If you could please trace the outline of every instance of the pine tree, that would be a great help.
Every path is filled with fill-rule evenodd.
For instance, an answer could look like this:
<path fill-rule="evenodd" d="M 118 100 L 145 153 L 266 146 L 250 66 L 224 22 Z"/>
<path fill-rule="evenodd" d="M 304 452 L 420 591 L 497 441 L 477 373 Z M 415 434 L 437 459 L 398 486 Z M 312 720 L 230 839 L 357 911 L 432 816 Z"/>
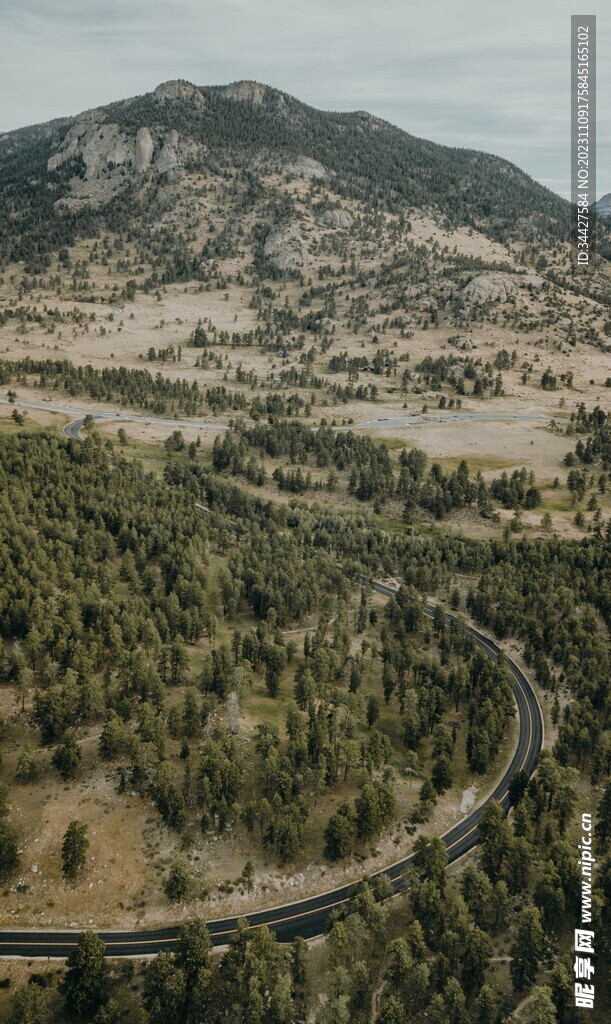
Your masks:
<path fill-rule="evenodd" d="M 355 812 L 344 802 L 331 817 L 324 831 L 325 849 L 325 855 L 331 860 L 337 860 L 350 855 L 353 852 L 357 837 L 356 818 Z"/>
<path fill-rule="evenodd" d="M 497 801 L 492 800 L 486 807 L 480 820 L 478 827 L 481 847 L 481 858 L 484 869 L 493 881 L 498 878 L 502 864 L 507 855 L 511 845 L 511 831 L 507 822 L 503 808 Z"/>
<path fill-rule="evenodd" d="M 8 1024 L 52 1024 L 53 1016 L 51 1005 L 51 992 L 47 989 L 41 987 L 37 984 L 30 983 L 19 988 L 12 999 L 8 1019 Z"/>
<path fill-rule="evenodd" d="M 98 743 L 98 753 L 101 759 L 106 760 L 111 760 L 117 757 L 122 750 L 125 743 L 125 732 L 123 724 L 116 712 L 112 711 L 109 715 L 100 735 Z"/>
<path fill-rule="evenodd" d="M 65 976 L 60 987 L 65 997 L 68 1014 L 78 1021 L 88 1022 L 92 1020 L 98 1010 L 107 1002 L 109 995 L 109 965 L 104 956 L 105 947 L 103 941 L 92 932 L 84 932 L 80 934 L 77 946 L 67 959 Z"/>
<path fill-rule="evenodd" d="M 20 861 L 19 846 L 17 832 L 10 823 L 0 816 L 0 880 L 6 880 L 12 875 L 18 866 Z"/>
<path fill-rule="evenodd" d="M 476 1024 L 497 1024 L 498 1019 L 498 1012 L 497 1003 L 493 992 L 489 985 L 484 984 L 480 990 L 475 1006 L 475 1020 Z"/>
<path fill-rule="evenodd" d="M 79 746 L 73 734 L 70 732 L 65 735 L 64 741 L 58 747 L 52 757 L 51 762 L 53 767 L 57 769 L 61 777 L 65 782 L 74 778 L 80 765 L 82 754 Z"/>
<path fill-rule="evenodd" d="M 597 819 L 595 827 L 595 831 L 596 837 L 600 844 L 604 848 L 611 838 L 611 780 L 606 785 L 597 808 Z"/>
<path fill-rule="evenodd" d="M 534 907 L 526 907 L 521 913 L 518 919 L 514 942 L 511 949 L 512 959 L 510 971 L 514 989 L 520 991 L 535 981 L 544 946 L 544 936 L 539 911 Z"/>
<path fill-rule="evenodd" d="M 472 993 L 481 988 L 492 951 L 490 940 L 484 931 L 475 926 L 466 933 L 466 944 L 462 959 L 462 982 L 467 993 Z"/>
<path fill-rule="evenodd" d="M 38 763 L 30 747 L 26 745 L 21 752 L 17 761 L 15 773 L 15 778 L 22 783 L 26 783 L 34 781 L 38 778 L 39 772 Z"/>
<path fill-rule="evenodd" d="M 422 881 L 431 881 L 442 891 L 445 886 L 445 870 L 447 863 L 447 850 L 442 838 L 419 836 L 414 845 L 414 870 Z"/>
<path fill-rule="evenodd" d="M 558 1020 L 556 1013 L 551 990 L 547 985 L 537 987 L 530 1002 L 525 1009 L 524 1017 L 528 1024 L 557 1024 Z"/>
<path fill-rule="evenodd" d="M 88 827 L 85 823 L 75 820 L 70 823 L 63 838 L 62 847 L 62 872 L 66 880 L 74 882 L 83 870 L 86 863 L 86 857 L 90 843 L 87 837 Z"/>
<path fill-rule="evenodd" d="M 165 882 L 164 887 L 168 899 L 174 902 L 182 902 L 187 899 L 193 888 L 193 878 L 186 862 L 182 859 L 177 859 L 172 864 L 169 875 Z"/>

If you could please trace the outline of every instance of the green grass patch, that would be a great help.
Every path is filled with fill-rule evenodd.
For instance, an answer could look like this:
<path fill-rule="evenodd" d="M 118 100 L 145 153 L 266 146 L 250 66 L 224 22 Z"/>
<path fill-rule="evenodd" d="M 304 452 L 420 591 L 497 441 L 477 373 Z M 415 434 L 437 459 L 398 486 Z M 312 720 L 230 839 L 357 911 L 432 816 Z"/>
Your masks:
<path fill-rule="evenodd" d="M 566 490 L 555 489 L 551 489 L 541 494 L 541 502 L 536 511 L 541 511 L 560 512 L 571 511 L 571 498 Z"/>
<path fill-rule="evenodd" d="M 430 458 L 430 462 L 435 462 L 441 465 L 445 470 L 453 470 L 457 468 L 461 461 L 466 461 L 469 467 L 471 473 L 479 471 L 483 473 L 488 471 L 508 469 L 508 468 L 521 466 L 520 462 L 513 459 L 509 459 L 485 454 L 481 455 L 470 454 L 472 455 L 440 457 Z"/>
<path fill-rule="evenodd" d="M 401 517 L 394 515 L 384 515 L 382 514 L 376 517 L 377 524 L 383 529 L 389 532 L 406 532 L 408 528 L 407 524 L 403 521 Z"/>
<path fill-rule="evenodd" d="M 408 444 L 404 438 L 375 438 L 376 443 L 387 448 L 391 451 L 412 447 L 412 445 Z"/>
<path fill-rule="evenodd" d="M 23 410 L 18 405 L 8 406 L 2 406 L 0 413 L 0 433 L 6 436 L 13 436 L 20 433 L 34 434 L 56 429 L 62 431 L 64 426 L 69 422 L 69 418 L 64 414 L 45 410 L 45 416 L 49 417 L 50 423 L 42 424 L 27 414 L 27 410 Z M 13 420 L 12 416 L 13 408 L 24 415 L 24 421 L 21 425 Z"/>
<path fill-rule="evenodd" d="M 124 427 L 129 441 L 125 445 L 120 443 L 116 433 L 98 433 L 103 441 L 110 440 L 114 453 L 118 456 L 139 460 L 142 464 L 145 471 L 154 473 L 158 476 L 162 475 L 164 467 L 168 460 L 163 444 L 130 438 L 128 429 Z M 81 431 L 82 436 L 86 436 L 88 431 Z"/>

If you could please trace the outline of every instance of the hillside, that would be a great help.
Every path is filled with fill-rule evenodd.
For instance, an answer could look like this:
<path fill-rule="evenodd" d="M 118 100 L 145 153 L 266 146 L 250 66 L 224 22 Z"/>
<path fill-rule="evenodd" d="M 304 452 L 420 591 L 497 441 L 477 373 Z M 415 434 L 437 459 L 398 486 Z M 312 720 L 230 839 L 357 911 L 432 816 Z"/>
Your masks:
<path fill-rule="evenodd" d="M 332 113 L 316 110 L 277 90 L 247 81 L 224 87 L 196 87 L 183 82 L 167 82 L 150 93 L 71 117 L 5 134 L 0 140 L 0 255 L 2 259 L 31 261 L 34 271 L 46 253 L 107 226 L 132 224 L 151 201 L 160 185 L 185 173 L 229 166 L 247 172 L 270 160 L 289 172 L 294 164 L 310 176 L 332 178 L 338 194 L 351 198 L 366 198 L 378 208 L 416 207 L 428 209 L 449 226 L 478 227 L 487 237 L 500 240 L 564 239 L 568 229 L 569 205 L 505 160 L 481 152 L 445 147 L 417 138 L 365 112 Z"/>
<path fill-rule="evenodd" d="M 603 927 L 611 867 L 604 850 L 611 832 L 611 737 L 608 721 L 611 501 L 611 267 L 603 257 L 577 277 L 567 239 L 569 206 L 503 159 L 419 140 L 366 113 L 324 113 L 256 82 L 210 87 L 168 81 L 146 95 L 0 137 L 0 879 L 3 885 L 0 945 L 20 953 L 0 970 L 0 1019 L 15 1024 L 174 1024 L 416 1024 L 574 1023 L 572 955 L 580 882 L 576 854 L 585 810 L 596 819 L 593 900 L 597 986 L 610 945 Z M 18 929 L 40 929 L 56 953 L 48 931 L 164 928 L 155 960 L 105 963 L 102 940 L 86 931 L 66 966 L 42 961 Z M 324 895 L 327 936 L 308 949 L 304 901 Z M 262 911 L 273 929 L 225 928 L 225 919 Z M 210 957 L 205 921 L 230 940 L 225 954 Z M 394 901 L 388 867 L 398 876 L 413 853 L 406 892 Z M 592 1021 L 609 1019 L 600 984 Z M 164 929 L 182 925 L 176 945 Z"/>
<path fill-rule="evenodd" d="M 27 399 L 56 393 L 122 410 L 233 426 L 234 433 L 210 453 L 216 467 L 278 501 L 298 495 L 358 509 L 366 504 L 395 524 L 444 519 L 478 536 L 506 528 L 517 509 L 516 525 L 538 530 L 543 513 L 568 537 L 589 526 L 573 509 L 573 493 L 556 481 L 580 404 L 602 405 L 611 335 L 611 275 L 602 259 L 588 278 L 575 278 L 561 227 L 568 205 L 496 157 L 450 150 L 416 139 L 366 114 L 325 114 L 255 82 L 201 89 L 184 82 L 167 82 L 148 95 L 5 136 L 0 143 L 7 169 L 2 196 L 13 212 L 1 221 L 7 260 L 0 283 L 0 380 Z M 406 442 L 425 451 L 432 475 L 410 484 L 402 461 Z M 314 443 L 311 425 L 358 427 L 359 436 L 320 432 Z M 167 441 L 168 426 L 136 428 L 142 440 Z M 251 430 L 259 420 L 299 416 L 301 423 Z M 462 459 L 469 463 L 470 480 L 456 479 Z"/>

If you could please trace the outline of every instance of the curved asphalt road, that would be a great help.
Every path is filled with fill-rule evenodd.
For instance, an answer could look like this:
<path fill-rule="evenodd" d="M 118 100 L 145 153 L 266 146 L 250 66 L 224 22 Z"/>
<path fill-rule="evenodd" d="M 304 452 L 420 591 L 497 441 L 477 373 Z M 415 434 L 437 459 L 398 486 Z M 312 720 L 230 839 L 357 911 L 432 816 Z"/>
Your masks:
<path fill-rule="evenodd" d="M 187 420 L 149 416 L 139 416 L 123 412 L 117 413 L 93 409 L 85 410 L 65 406 L 51 402 L 18 399 L 11 400 L 4 396 L 0 396 L 0 403 L 26 408 L 55 412 L 70 415 L 78 415 L 78 419 L 66 425 L 64 432 L 68 436 L 78 439 L 78 432 L 83 425 L 85 417 L 89 414 L 94 420 L 103 419 L 124 422 L 132 422 L 144 424 L 157 424 L 176 427 L 191 427 L 199 429 L 224 430 L 229 429 L 227 425 L 222 423 L 202 421 L 195 418 Z"/>
<path fill-rule="evenodd" d="M 447 412 L 439 414 L 428 414 L 416 413 L 394 418 L 380 418 L 362 422 L 338 426 L 337 431 L 349 431 L 395 427 L 444 426 L 465 422 L 478 421 L 529 421 L 536 420 L 549 422 L 550 416 L 534 412 L 520 414 L 511 412 L 501 413 L 483 412 Z M 223 431 L 229 429 L 224 423 L 202 421 L 195 418 L 188 420 L 181 420 L 151 416 L 141 416 L 124 413 L 115 413 L 99 410 L 82 410 L 50 402 L 15 399 L 11 403 L 7 397 L 0 396 L 0 403 L 73 415 L 80 417 L 64 427 L 64 433 L 78 440 L 78 432 L 82 426 L 86 415 L 90 415 L 94 419 L 102 419 L 179 427 L 188 427 Z"/>
<path fill-rule="evenodd" d="M 84 417 L 71 422 L 64 427 L 63 432 L 68 438 L 79 441 L 84 440 L 80 436 L 80 431 L 84 424 Z"/>
<path fill-rule="evenodd" d="M 530 776 L 534 770 L 543 739 L 543 724 L 541 710 L 529 681 L 516 663 L 508 659 L 519 717 L 520 730 L 518 744 L 510 765 L 488 799 L 442 837 L 446 845 L 449 865 L 477 846 L 477 826 L 483 812 L 491 800 L 496 799 L 508 810 L 508 785 L 517 771 L 523 770 Z M 288 942 L 299 936 L 308 939 L 321 934 L 331 911 L 349 900 L 354 894 L 357 883 L 349 883 L 333 890 L 291 903 L 245 915 L 251 928 L 266 925 L 272 929 L 280 941 Z M 0 956 L 49 957 L 67 957 L 78 942 L 78 931 L 37 932 L 27 931 L 0 931 Z M 175 948 L 179 930 L 178 926 L 148 931 L 99 932 L 105 943 L 107 956 L 141 956 Z M 207 921 L 213 945 L 225 945 L 237 928 L 237 917 Z M 412 854 L 376 874 L 389 876 L 396 894 L 403 888 L 403 875 L 414 859 Z M 468 625 L 467 630 L 479 647 L 496 662 L 501 649 L 494 641 Z M 382 583 L 373 583 L 377 592 L 390 597 L 397 589 Z M 424 610 L 428 616 L 433 617 L 434 607 L 428 604 Z"/>

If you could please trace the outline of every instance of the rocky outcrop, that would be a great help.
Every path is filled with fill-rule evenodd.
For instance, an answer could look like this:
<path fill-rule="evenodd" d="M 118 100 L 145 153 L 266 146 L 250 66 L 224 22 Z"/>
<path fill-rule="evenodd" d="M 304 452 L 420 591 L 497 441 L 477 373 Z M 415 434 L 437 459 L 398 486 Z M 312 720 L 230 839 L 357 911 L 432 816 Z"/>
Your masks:
<path fill-rule="evenodd" d="M 272 230 L 265 239 L 263 250 L 265 259 L 274 265 L 278 270 L 289 271 L 301 268 L 306 261 L 306 250 L 298 230 L 295 226 L 288 226 Z"/>
<path fill-rule="evenodd" d="M 510 295 L 515 294 L 519 288 L 531 287 L 537 289 L 543 285 L 543 279 L 537 275 L 528 274 L 523 275 L 504 273 L 481 274 L 473 278 L 462 290 L 462 298 L 465 303 L 480 304 L 489 301 L 506 301 Z"/>
<path fill-rule="evenodd" d="M 93 110 L 82 113 L 69 129 L 57 152 L 48 159 L 48 170 L 54 170 L 74 157 L 80 156 L 85 164 L 86 170 L 85 177 L 89 179 L 94 178 L 111 163 L 115 166 L 125 162 L 131 155 L 127 137 L 121 133 L 118 125 L 105 122 L 105 114 L 99 111 Z"/>
<path fill-rule="evenodd" d="M 138 172 L 143 173 L 150 167 L 154 151 L 154 143 L 150 131 L 147 127 L 141 127 L 136 134 L 134 166 Z"/>
<path fill-rule="evenodd" d="M 353 218 L 347 211 L 340 209 L 329 209 L 324 212 L 321 218 L 321 222 L 326 226 L 331 228 L 350 229 L 353 224 Z"/>
<path fill-rule="evenodd" d="M 308 180 L 315 180 L 327 177 L 327 170 L 321 163 L 307 156 L 300 156 L 286 165 L 286 169 L 287 173 L 296 175 L 304 178 Z"/>
<path fill-rule="evenodd" d="M 78 117 L 67 133 L 57 152 L 49 158 L 47 166 L 50 171 L 55 170 L 73 157 L 80 157 L 85 165 L 85 180 L 95 180 L 111 172 L 117 167 L 136 164 L 136 139 L 125 134 L 117 124 L 106 122 L 103 114 L 97 111 L 88 111 Z"/>
<path fill-rule="evenodd" d="M 74 157 L 81 158 L 86 168 L 83 177 L 74 177 L 70 183 L 70 195 L 58 202 L 63 208 L 76 208 L 86 203 L 97 205 L 107 201 L 128 184 L 135 174 L 143 175 L 152 168 L 169 181 L 174 180 L 179 173 L 185 153 L 192 155 L 193 143 L 181 144 L 177 130 L 168 131 L 162 140 L 156 140 L 148 126 L 140 127 L 134 136 L 123 131 L 118 124 L 106 121 L 103 111 L 92 110 L 81 114 L 71 126 L 58 149 L 48 160 L 48 170 L 53 171 Z M 180 82 L 166 84 L 155 91 L 162 99 L 183 96 L 184 89 L 196 89 Z"/>
<path fill-rule="evenodd" d="M 254 81 L 245 80 L 233 83 L 222 90 L 222 94 L 225 98 L 241 102 L 249 102 L 260 107 L 267 90 L 266 86 Z"/>
<path fill-rule="evenodd" d="M 386 122 L 380 118 L 373 115 L 366 111 L 357 111 L 356 114 L 360 119 L 362 124 L 357 127 L 376 131 L 380 130 L 386 126 L 388 122 Z"/>
<path fill-rule="evenodd" d="M 275 115 L 284 118 L 289 117 L 289 109 L 284 94 L 273 88 L 266 86 L 254 81 L 240 81 L 231 84 L 221 89 L 220 94 L 223 98 L 238 102 L 251 104 L 255 107 L 261 107 L 264 101 L 268 111 L 273 111 Z"/>
<path fill-rule="evenodd" d="M 155 162 L 155 169 L 161 174 L 167 174 L 173 172 L 177 169 L 179 162 L 178 150 L 179 136 L 177 130 L 171 130 L 166 136 L 160 153 Z"/>
<path fill-rule="evenodd" d="M 158 103 L 163 103 L 167 101 L 186 101 L 198 107 L 205 107 L 205 98 L 198 88 L 192 84 L 181 80 L 170 80 L 159 85 L 153 92 L 153 99 Z"/>

